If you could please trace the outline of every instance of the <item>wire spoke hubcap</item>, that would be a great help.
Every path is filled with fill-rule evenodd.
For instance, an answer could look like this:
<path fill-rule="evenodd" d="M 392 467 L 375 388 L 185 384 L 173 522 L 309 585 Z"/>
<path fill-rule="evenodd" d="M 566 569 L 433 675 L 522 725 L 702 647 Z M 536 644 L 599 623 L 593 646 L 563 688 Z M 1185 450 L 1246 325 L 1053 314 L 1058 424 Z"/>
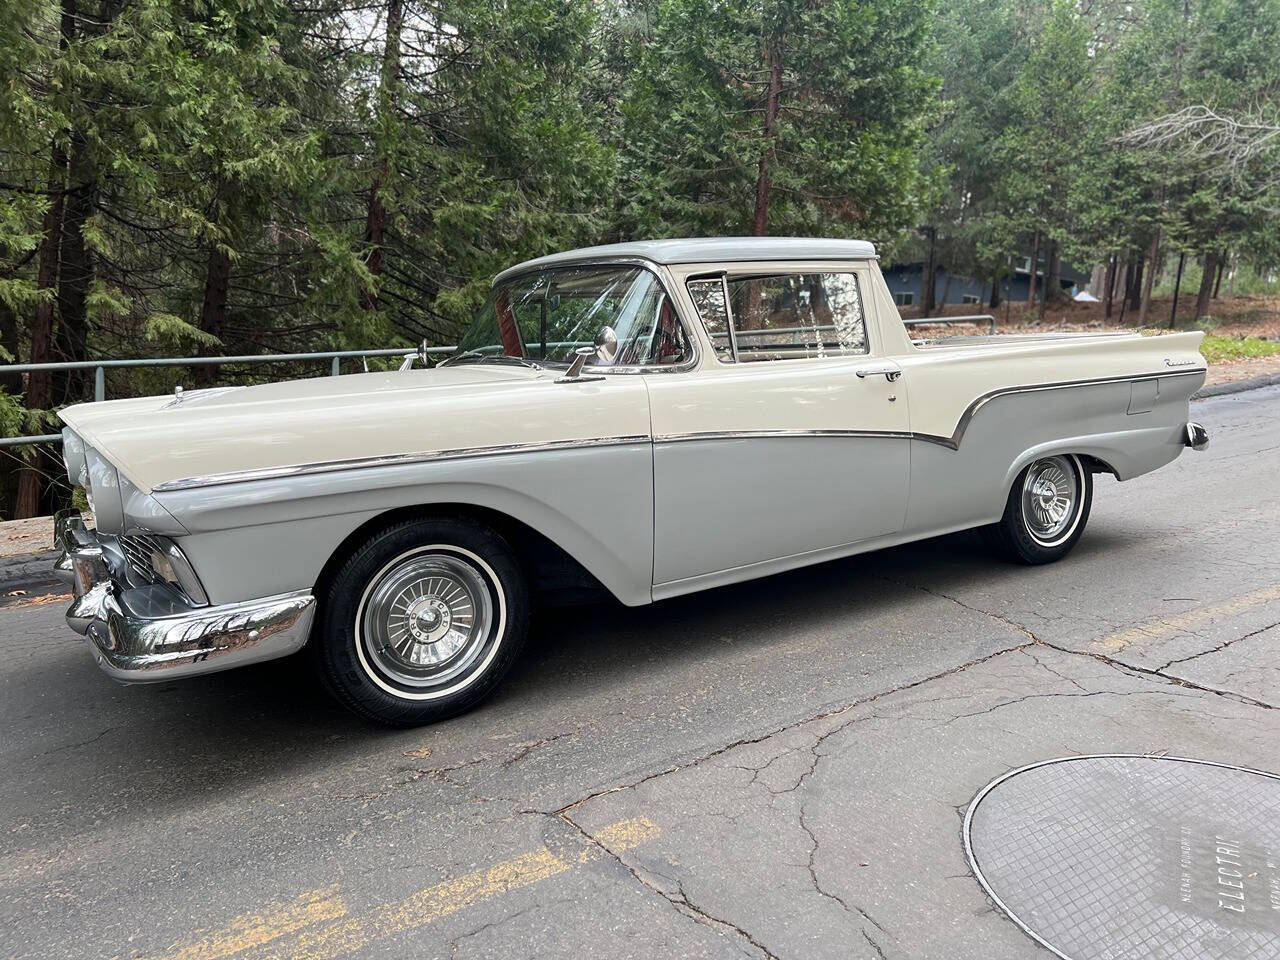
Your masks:
<path fill-rule="evenodd" d="M 492 584 L 486 574 L 462 556 L 434 551 L 413 555 L 386 567 L 367 590 L 358 619 L 360 634 L 358 640 L 375 669 L 394 683 L 416 688 L 440 686 L 469 670 L 491 639 L 493 620 Z"/>
<path fill-rule="evenodd" d="M 1028 532 L 1038 541 L 1048 544 L 1063 535 L 1074 521 L 1080 497 L 1079 475 L 1065 456 L 1053 456 L 1036 461 L 1027 471 L 1022 490 L 1022 512 Z"/>

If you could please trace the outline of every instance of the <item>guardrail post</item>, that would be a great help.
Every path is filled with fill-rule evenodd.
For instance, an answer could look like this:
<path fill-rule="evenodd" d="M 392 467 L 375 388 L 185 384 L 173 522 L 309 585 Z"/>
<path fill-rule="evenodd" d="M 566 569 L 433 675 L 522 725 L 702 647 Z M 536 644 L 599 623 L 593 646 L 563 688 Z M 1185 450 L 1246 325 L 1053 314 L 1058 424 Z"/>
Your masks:
<path fill-rule="evenodd" d="M 996 331 L 996 321 L 994 315 L 990 315 L 989 331 L 989 335 L 995 335 Z"/>
<path fill-rule="evenodd" d="M 105 369 L 101 366 L 95 367 L 94 380 L 94 398 L 95 402 L 102 402 L 105 398 Z"/>
<path fill-rule="evenodd" d="M 334 356 L 331 362 L 331 368 L 330 372 L 331 376 L 336 376 L 340 375 L 340 357 Z"/>

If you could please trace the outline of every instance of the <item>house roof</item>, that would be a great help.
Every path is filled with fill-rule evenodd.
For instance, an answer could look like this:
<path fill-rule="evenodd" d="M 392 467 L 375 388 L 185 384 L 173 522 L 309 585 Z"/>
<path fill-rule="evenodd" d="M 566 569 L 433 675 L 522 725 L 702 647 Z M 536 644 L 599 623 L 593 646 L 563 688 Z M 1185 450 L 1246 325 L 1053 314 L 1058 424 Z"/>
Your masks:
<path fill-rule="evenodd" d="M 838 260 L 875 258 L 875 245 L 866 241 L 817 238 L 771 237 L 732 237 L 728 238 L 702 238 L 641 241 L 581 248 L 530 260 L 503 271 L 497 279 L 528 270 L 597 259 L 636 258 L 663 264 L 672 264 L 723 261 L 784 260 Z"/>

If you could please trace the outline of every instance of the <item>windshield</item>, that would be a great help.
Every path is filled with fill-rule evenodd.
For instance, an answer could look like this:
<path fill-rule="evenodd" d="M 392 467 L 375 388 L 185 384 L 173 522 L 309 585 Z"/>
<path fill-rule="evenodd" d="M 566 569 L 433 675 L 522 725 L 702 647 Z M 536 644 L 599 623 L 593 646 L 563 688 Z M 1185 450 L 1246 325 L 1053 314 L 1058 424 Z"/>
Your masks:
<path fill-rule="evenodd" d="M 497 285 L 448 362 L 521 361 L 552 365 L 569 365 L 578 347 L 593 346 L 597 353 L 586 361 L 593 366 L 647 366 L 679 363 L 689 355 L 687 341 L 670 302 L 656 276 L 637 267 L 586 267 L 558 269 L 522 275 Z"/>

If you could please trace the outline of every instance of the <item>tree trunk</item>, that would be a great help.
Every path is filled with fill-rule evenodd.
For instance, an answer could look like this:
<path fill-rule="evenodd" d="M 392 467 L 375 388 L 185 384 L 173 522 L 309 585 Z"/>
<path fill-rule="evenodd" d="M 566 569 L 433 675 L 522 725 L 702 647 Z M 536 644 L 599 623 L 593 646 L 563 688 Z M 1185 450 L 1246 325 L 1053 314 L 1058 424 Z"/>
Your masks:
<path fill-rule="evenodd" d="M 1222 278 L 1226 268 L 1228 257 L 1225 251 L 1219 258 L 1217 271 L 1212 294 L 1213 299 L 1219 299 Z"/>
<path fill-rule="evenodd" d="M 998 273 L 992 278 L 992 287 L 989 305 L 990 309 L 995 309 L 999 307 L 1001 302 L 1000 281 L 1000 277 Z"/>
<path fill-rule="evenodd" d="M 1144 327 L 1150 307 L 1151 293 L 1158 263 L 1160 239 L 1160 229 L 1158 226 L 1154 231 L 1149 251 L 1146 260 L 1146 274 L 1142 284 L 1142 294 L 1139 308 L 1138 327 Z"/>
<path fill-rule="evenodd" d="M 1036 300 L 1036 293 L 1041 236 L 1038 228 L 1034 234 L 1033 245 L 1030 258 L 1029 273 L 1029 289 L 1027 301 L 1028 312 L 1034 307 Z"/>
<path fill-rule="evenodd" d="M 920 317 L 929 317 L 935 315 L 936 305 L 936 276 L 937 268 L 936 245 L 936 226 L 930 225 L 924 228 L 928 239 L 926 259 L 922 266 Z"/>
<path fill-rule="evenodd" d="M 780 51 L 767 46 L 765 54 L 769 69 L 769 83 L 765 108 L 762 133 L 763 145 L 758 167 L 753 225 L 753 236 L 767 236 L 769 210 L 772 188 L 771 167 L 776 155 L 776 127 L 782 80 L 782 67 Z"/>
<path fill-rule="evenodd" d="M 67 157 L 56 144 L 53 148 L 49 186 L 51 201 L 45 213 L 37 273 L 37 290 L 44 296 L 37 305 L 31 329 L 28 363 L 49 363 L 55 311 L 54 297 L 57 280 L 65 197 Z M 14 515 L 16 519 L 38 516 L 44 486 L 37 455 L 37 464 L 23 467 L 19 473 Z M 29 373 L 25 395 L 25 405 L 28 410 L 44 410 L 52 404 L 51 375 L 48 371 Z"/>
<path fill-rule="evenodd" d="M 52 152 L 49 186 L 50 204 L 44 215 L 41 245 L 37 270 L 37 289 L 44 297 L 37 305 L 30 335 L 29 363 L 49 362 L 54 323 L 54 299 L 57 285 L 67 180 L 67 155 L 55 142 Z M 20 469 L 13 517 L 21 519 L 39 515 L 44 484 L 39 465 L 42 454 L 38 449 L 31 464 Z M 49 372 L 29 373 L 24 406 L 29 410 L 44 410 L 52 404 L 52 379 Z M 76 31 L 77 17 L 75 0 L 62 0 L 59 33 L 59 50 L 65 53 Z"/>
<path fill-rule="evenodd" d="M 88 358 L 87 298 L 93 275 L 92 255 L 86 245 L 83 231 L 94 209 L 96 190 L 94 174 L 83 135 L 73 132 L 61 246 L 57 301 L 59 319 L 57 345 L 62 361 L 80 361 Z M 57 404 L 61 405 L 85 399 L 86 371 L 64 371 L 55 376 L 53 393 Z"/>
<path fill-rule="evenodd" d="M 1176 275 L 1172 306 L 1169 324 L 1169 329 L 1174 329 L 1176 325 L 1177 311 L 1181 280 L 1182 279 L 1186 256 L 1185 252 L 1180 253 Z"/>
<path fill-rule="evenodd" d="M 384 271 L 384 247 L 388 216 L 383 193 L 389 174 L 389 161 L 385 150 L 379 150 L 379 155 L 370 189 L 364 240 L 368 251 L 366 265 L 374 281 L 373 286 L 360 291 L 360 304 L 363 309 L 373 311 L 379 308 L 378 285 Z M 386 34 L 380 78 L 378 111 L 383 121 L 392 112 L 399 69 L 403 20 L 403 0 L 388 0 Z"/>
<path fill-rule="evenodd" d="M 1214 284 L 1219 272 L 1219 253 L 1215 250 L 1211 250 L 1205 253 L 1202 278 L 1197 299 L 1194 319 L 1199 322 L 1208 312 L 1209 302 L 1213 292 Z"/>
<path fill-rule="evenodd" d="M 199 326 L 203 330 L 222 340 L 227 313 L 230 269 L 230 257 L 222 246 L 216 245 L 210 250 Z M 203 387 L 213 383 L 218 373 L 218 365 L 208 364 L 197 367 L 195 379 Z"/>
<path fill-rule="evenodd" d="M 1105 270 L 1102 289 L 1104 304 L 1104 320 L 1110 321 L 1113 314 L 1113 301 L 1118 261 L 1118 254 L 1113 254 L 1108 259 Z"/>
<path fill-rule="evenodd" d="M 1059 246 L 1057 240 L 1048 240 L 1048 249 L 1045 284 L 1043 296 L 1046 306 L 1060 304 L 1063 299 L 1062 291 Z"/>

